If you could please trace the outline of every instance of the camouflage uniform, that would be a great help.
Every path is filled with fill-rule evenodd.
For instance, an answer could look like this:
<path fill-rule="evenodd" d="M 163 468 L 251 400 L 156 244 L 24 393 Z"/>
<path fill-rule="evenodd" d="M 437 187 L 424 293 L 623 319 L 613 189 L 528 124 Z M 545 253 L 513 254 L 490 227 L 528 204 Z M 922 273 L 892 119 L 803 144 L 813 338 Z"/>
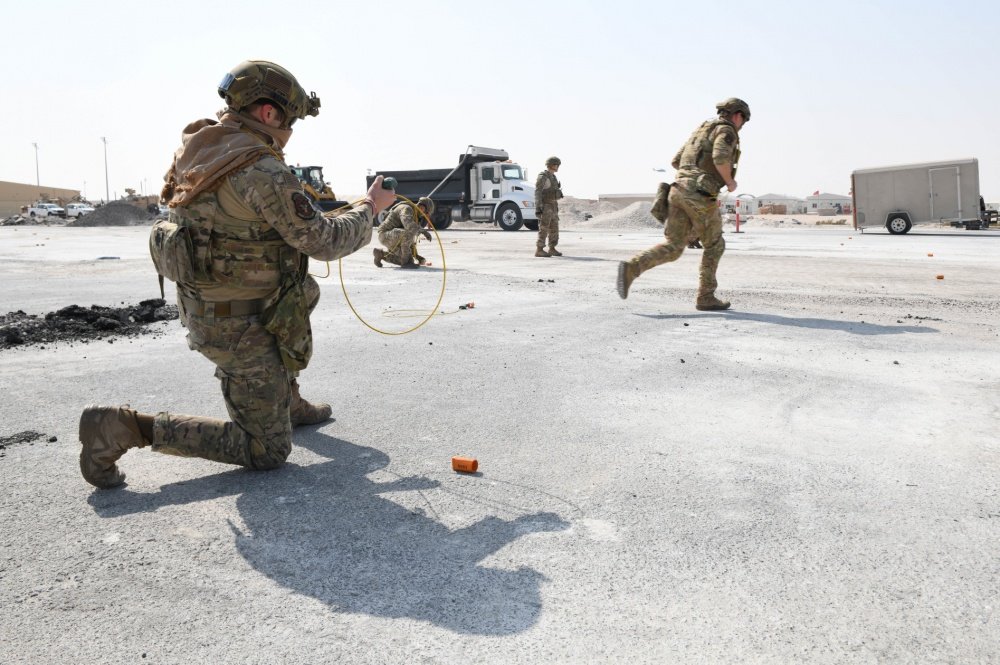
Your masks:
<path fill-rule="evenodd" d="M 177 290 L 182 322 L 188 329 L 188 344 L 218 366 L 216 370 L 231 421 L 159 412 L 154 421 L 152 450 L 163 453 L 202 458 L 259 469 L 280 467 L 291 451 L 291 410 L 297 398 L 295 373 L 278 338 L 283 332 L 266 326 L 279 293 L 284 294 L 289 287 L 300 287 L 298 317 L 286 324 L 297 328 L 306 361 L 312 348 L 308 316 L 319 300 L 319 286 L 306 273 L 309 256 L 319 260 L 336 260 L 371 242 L 373 218 L 368 205 L 362 205 L 334 218 L 325 218 L 307 199 L 297 178 L 277 156 L 267 156 L 224 177 L 215 190 L 203 192 L 188 203 L 171 209 L 170 218 L 193 228 L 193 256 L 203 259 L 202 272 L 192 283 L 177 282 Z"/>
<path fill-rule="evenodd" d="M 550 248 L 555 248 L 559 241 L 558 214 L 558 200 L 563 198 L 561 186 L 555 174 L 546 169 L 538 174 L 535 185 L 535 211 L 542 211 L 538 216 L 538 236 L 536 244 L 537 250 L 541 251 L 545 249 L 547 241 Z"/>
<path fill-rule="evenodd" d="M 418 237 L 423 231 L 414 213 L 413 207 L 404 202 L 393 207 L 378 229 L 378 236 L 379 242 L 388 249 L 382 254 L 381 259 L 397 265 L 401 265 L 412 262 Z"/>
<path fill-rule="evenodd" d="M 715 164 L 732 163 L 734 173 L 739 154 L 739 140 L 735 124 L 721 117 L 704 122 L 680 149 L 671 163 L 677 171 L 676 180 L 669 193 L 669 211 L 664 230 L 666 242 L 657 245 L 633 257 L 626 265 L 632 279 L 651 268 L 678 259 L 692 238 L 700 238 L 704 247 L 699 274 L 698 302 L 712 301 L 717 287 L 716 271 L 725 247 L 717 198 L 725 183 Z"/>

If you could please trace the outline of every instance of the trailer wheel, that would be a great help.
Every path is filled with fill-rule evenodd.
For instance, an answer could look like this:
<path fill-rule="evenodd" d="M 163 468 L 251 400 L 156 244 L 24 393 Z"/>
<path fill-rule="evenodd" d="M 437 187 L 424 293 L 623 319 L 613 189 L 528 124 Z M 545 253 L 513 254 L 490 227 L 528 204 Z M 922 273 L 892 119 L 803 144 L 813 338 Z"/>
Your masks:
<path fill-rule="evenodd" d="M 887 220 L 886 227 L 890 234 L 905 234 L 912 228 L 912 224 L 906 216 L 900 215 L 894 215 Z"/>
<path fill-rule="evenodd" d="M 538 219 L 534 220 L 524 220 L 524 227 L 532 231 L 538 231 Z"/>
<path fill-rule="evenodd" d="M 522 227 L 523 223 L 520 211 L 516 205 L 508 202 L 500 206 L 496 218 L 498 225 L 505 231 L 517 231 Z"/>

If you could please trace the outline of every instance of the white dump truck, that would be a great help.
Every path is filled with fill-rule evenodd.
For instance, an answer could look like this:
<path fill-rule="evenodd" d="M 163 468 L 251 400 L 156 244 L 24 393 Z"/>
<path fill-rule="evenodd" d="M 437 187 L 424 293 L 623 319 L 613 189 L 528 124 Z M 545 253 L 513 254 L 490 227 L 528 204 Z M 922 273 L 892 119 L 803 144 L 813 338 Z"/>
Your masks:
<path fill-rule="evenodd" d="M 374 172 L 397 180 L 396 192 L 414 201 L 423 196 L 428 196 L 435 202 L 434 225 L 438 230 L 447 228 L 453 221 L 468 221 L 497 224 L 504 231 L 516 231 L 524 226 L 531 230 L 537 230 L 538 222 L 534 209 L 534 185 L 527 181 L 524 169 L 511 161 L 506 150 L 469 145 L 454 167 L 418 170 L 379 170 Z M 366 182 L 369 187 L 376 176 L 369 175 Z"/>
<path fill-rule="evenodd" d="M 989 217 L 981 216 L 978 159 L 971 158 L 949 161 L 913 164 L 856 170 L 852 174 L 852 192 L 855 229 L 884 227 L 892 234 L 905 234 L 917 223 L 943 223 L 975 230 L 989 226 Z"/>

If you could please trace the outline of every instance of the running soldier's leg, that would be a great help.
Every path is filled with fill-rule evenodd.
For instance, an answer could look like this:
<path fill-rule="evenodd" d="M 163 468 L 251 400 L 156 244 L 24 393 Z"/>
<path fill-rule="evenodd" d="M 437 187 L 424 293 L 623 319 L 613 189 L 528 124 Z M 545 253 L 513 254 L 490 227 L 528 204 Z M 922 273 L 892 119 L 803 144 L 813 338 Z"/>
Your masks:
<path fill-rule="evenodd" d="M 272 469 L 282 465 L 291 451 L 291 424 L 289 415 L 290 377 L 282 362 L 274 339 L 254 316 L 210 320 L 200 317 L 188 317 L 189 345 L 215 363 L 231 421 L 225 421 L 203 417 L 161 413 L 155 417 L 152 451 L 188 457 L 196 457 L 258 469 Z"/>
<path fill-rule="evenodd" d="M 687 240 L 691 230 L 691 220 L 686 196 L 682 195 L 683 190 L 676 186 L 671 188 L 669 196 L 669 210 L 668 217 L 664 230 L 666 241 L 651 248 L 633 257 L 629 262 L 630 268 L 636 276 L 656 266 L 677 260 L 683 252 L 687 245 Z"/>
<path fill-rule="evenodd" d="M 714 205 L 704 215 L 704 228 L 701 237 L 704 248 L 699 273 L 699 279 L 698 300 L 703 301 L 713 297 L 717 288 L 716 272 L 721 258 L 725 250 L 725 243 L 722 231 L 722 222 L 718 207 Z"/>

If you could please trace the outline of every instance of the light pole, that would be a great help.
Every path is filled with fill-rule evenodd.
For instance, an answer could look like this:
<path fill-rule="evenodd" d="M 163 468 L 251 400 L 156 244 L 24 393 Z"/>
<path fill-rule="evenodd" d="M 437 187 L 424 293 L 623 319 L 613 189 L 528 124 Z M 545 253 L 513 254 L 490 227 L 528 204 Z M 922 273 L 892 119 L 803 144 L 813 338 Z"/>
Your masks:
<path fill-rule="evenodd" d="M 32 144 L 35 150 L 36 164 L 36 186 L 40 187 L 39 167 L 38 154 L 38 146 L 37 142 L 33 142 Z"/>
<path fill-rule="evenodd" d="M 100 137 L 104 145 L 104 160 L 105 168 L 106 190 L 106 197 L 105 201 L 109 204 L 110 200 L 108 181 L 107 153 L 107 137 Z"/>

